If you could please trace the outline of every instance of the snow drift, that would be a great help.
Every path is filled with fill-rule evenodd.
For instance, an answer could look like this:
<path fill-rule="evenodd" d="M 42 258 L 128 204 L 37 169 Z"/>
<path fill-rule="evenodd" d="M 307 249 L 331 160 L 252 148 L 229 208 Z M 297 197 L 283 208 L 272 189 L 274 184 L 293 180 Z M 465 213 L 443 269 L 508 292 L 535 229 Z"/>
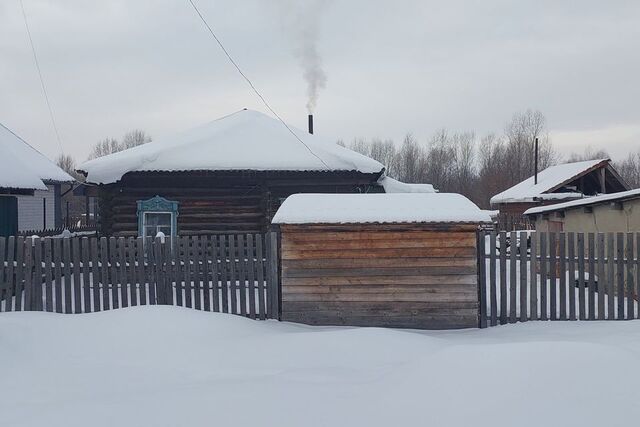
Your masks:
<path fill-rule="evenodd" d="M 381 426 L 404 425 L 465 426 L 537 426 L 541 424 L 573 426 L 630 425 L 640 417 L 639 396 L 640 322 L 534 322 L 488 329 L 447 332 L 419 332 L 364 328 L 311 327 L 268 321 L 258 322 L 239 317 L 164 306 L 148 306 L 82 315 L 63 315 L 31 312 L 0 314 L 0 411 L 4 426 L 212 426 Z"/>

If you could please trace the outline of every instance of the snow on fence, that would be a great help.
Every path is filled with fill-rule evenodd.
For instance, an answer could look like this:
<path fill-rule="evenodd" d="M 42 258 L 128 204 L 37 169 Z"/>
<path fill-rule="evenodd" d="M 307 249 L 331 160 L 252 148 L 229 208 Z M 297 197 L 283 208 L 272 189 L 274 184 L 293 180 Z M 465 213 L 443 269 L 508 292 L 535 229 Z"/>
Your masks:
<path fill-rule="evenodd" d="M 478 238 L 479 293 L 480 305 L 480 327 L 531 320 L 618 320 L 639 318 L 638 299 L 640 292 L 640 233 L 598 233 L 496 232 L 480 231 Z"/>
<path fill-rule="evenodd" d="M 144 304 L 169 304 L 204 310 L 244 315 L 253 318 L 277 318 L 279 309 L 278 294 L 278 238 L 276 233 L 258 234 L 178 237 L 172 241 L 166 239 L 72 237 L 68 238 L 48 238 L 0 237 L 0 311 L 46 311 L 64 313 L 86 313 Z"/>

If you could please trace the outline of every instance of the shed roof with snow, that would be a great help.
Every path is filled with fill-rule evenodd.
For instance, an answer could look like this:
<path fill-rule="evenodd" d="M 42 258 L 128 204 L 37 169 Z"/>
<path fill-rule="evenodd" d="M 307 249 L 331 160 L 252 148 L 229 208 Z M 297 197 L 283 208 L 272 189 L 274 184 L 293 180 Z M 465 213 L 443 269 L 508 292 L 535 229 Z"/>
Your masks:
<path fill-rule="evenodd" d="M 86 162 L 78 168 L 87 175 L 87 182 L 105 184 L 117 182 L 128 172 L 159 172 L 212 171 L 356 171 L 364 173 L 381 173 L 385 167 L 375 160 L 290 126 L 286 126 L 278 120 L 256 111 L 242 110 L 174 136 L 161 139 L 133 148 Z"/>
<path fill-rule="evenodd" d="M 609 204 L 616 202 L 620 202 L 628 200 L 639 199 L 640 197 L 640 189 L 634 189 L 632 190 L 590 197 L 586 197 L 581 199 L 549 205 L 531 208 L 524 212 L 525 215 L 546 214 L 552 212 L 558 212 L 590 206 Z"/>
<path fill-rule="evenodd" d="M 272 223 L 279 224 L 347 224 L 382 223 L 491 223 L 491 218 L 488 212 L 481 209 L 463 195 L 453 193 L 391 194 L 378 193 L 376 194 L 294 194 L 286 199 L 273 218 Z"/>
<path fill-rule="evenodd" d="M 9 189 L 32 190 L 46 190 L 46 182 L 70 182 L 75 180 L 41 153 L 5 126 L 0 123 L 0 145 L 2 152 L 0 159 L 0 187 Z"/>
<path fill-rule="evenodd" d="M 538 173 L 538 180 L 537 185 L 533 176 L 494 196 L 490 200 L 491 204 L 534 202 L 546 200 L 562 200 L 580 198 L 585 194 L 605 193 L 628 190 L 628 186 L 610 164 L 610 159 L 593 160 L 569 163 L 552 166 Z M 584 185 L 580 185 L 579 180 L 582 180 Z"/>

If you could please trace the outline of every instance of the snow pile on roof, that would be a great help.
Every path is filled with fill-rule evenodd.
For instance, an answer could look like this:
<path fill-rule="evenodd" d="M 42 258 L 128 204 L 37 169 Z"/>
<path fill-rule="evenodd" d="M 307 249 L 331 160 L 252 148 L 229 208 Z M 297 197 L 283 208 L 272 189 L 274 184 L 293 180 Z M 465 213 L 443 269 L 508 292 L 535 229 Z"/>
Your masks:
<path fill-rule="evenodd" d="M 593 160 L 563 164 L 552 166 L 538 173 L 538 184 L 535 184 L 533 176 L 506 190 L 492 197 L 490 201 L 491 204 L 516 202 L 525 202 L 532 201 L 536 198 L 547 199 L 561 199 L 581 197 L 583 194 L 572 192 L 566 193 L 542 194 L 556 188 L 567 182 L 571 181 L 580 175 L 587 172 L 601 163 L 608 162 L 608 159 Z"/>
<path fill-rule="evenodd" d="M 296 194 L 287 198 L 275 215 L 272 222 L 282 224 L 327 223 L 339 224 L 344 223 L 428 223 L 457 222 L 478 223 L 491 222 L 491 217 L 486 211 L 482 211 L 472 202 L 462 195 L 453 193 L 439 193 L 405 194 Z"/>
<path fill-rule="evenodd" d="M 74 179 L 39 152 L 3 125 L 0 123 L 0 146 L 1 150 L 0 159 L 0 187 L 18 189 L 34 189 L 47 190 L 43 181 L 68 182 Z"/>
<path fill-rule="evenodd" d="M 537 207 L 531 208 L 524 212 L 525 215 L 538 214 L 547 212 L 564 210 L 584 206 L 610 202 L 612 202 L 623 199 L 636 198 L 640 197 L 640 189 L 633 189 L 633 190 L 582 198 L 582 199 L 561 203 Z"/>
<path fill-rule="evenodd" d="M 435 193 L 436 191 L 432 184 L 415 184 L 405 183 L 389 177 L 387 176 L 383 176 L 377 182 L 382 185 L 386 193 Z"/>
<path fill-rule="evenodd" d="M 150 305 L 91 314 L 73 315 L 33 312 L 0 313 L 2 380 L 0 391 L 3 426 L 137 427 L 142 426 L 275 426 L 282 427 L 430 425 L 453 427 L 491 427 L 509 425 L 516 419 L 518 426 L 529 427 L 544 424 L 563 426 L 629 426 L 640 417 L 638 394 L 640 355 L 639 322 L 534 322 L 475 330 L 420 332 L 377 328 L 315 327 L 270 321 L 256 321 L 237 316 L 159 305 Z"/>
<path fill-rule="evenodd" d="M 306 145 L 302 143 L 279 121 L 257 111 L 243 110 L 175 136 L 162 139 L 117 153 L 89 161 L 78 168 L 87 173 L 87 181 L 93 183 L 112 183 L 121 179 L 125 173 L 135 171 L 207 171 L 228 170 L 329 171 L 357 171 L 365 173 L 380 173 L 385 166 L 376 161 L 331 142 L 324 141 L 315 136 L 290 126 L 292 130 Z"/>

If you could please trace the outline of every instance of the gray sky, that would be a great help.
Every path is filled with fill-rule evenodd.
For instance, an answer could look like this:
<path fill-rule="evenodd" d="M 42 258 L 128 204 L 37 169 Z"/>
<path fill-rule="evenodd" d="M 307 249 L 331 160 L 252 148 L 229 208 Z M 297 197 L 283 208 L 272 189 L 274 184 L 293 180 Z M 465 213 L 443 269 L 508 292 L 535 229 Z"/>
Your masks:
<path fill-rule="evenodd" d="M 320 18 L 318 47 L 329 80 L 320 94 L 316 112 L 316 133 L 334 139 L 389 137 L 399 142 L 407 131 L 424 141 L 442 126 L 453 131 L 500 132 L 514 112 L 532 107 L 545 113 L 552 139 L 563 154 L 587 145 L 606 148 L 617 159 L 640 147 L 640 1 L 521 1 L 331 0 L 317 10 Z M 105 137 L 119 137 L 130 128 L 142 128 L 156 138 L 195 126 L 242 108 L 265 109 L 211 39 L 186 0 L 23 0 L 65 151 L 84 161 L 92 144 Z M 197 0 L 201 10 L 239 64 L 285 120 L 301 128 L 306 128 L 306 87 L 301 66 L 294 52 L 301 36 L 291 24 L 305 22 L 290 15 L 313 2 L 287 0 Z M 37 76 L 18 0 L 0 0 L 0 121 L 52 158 L 59 152 Z"/>

